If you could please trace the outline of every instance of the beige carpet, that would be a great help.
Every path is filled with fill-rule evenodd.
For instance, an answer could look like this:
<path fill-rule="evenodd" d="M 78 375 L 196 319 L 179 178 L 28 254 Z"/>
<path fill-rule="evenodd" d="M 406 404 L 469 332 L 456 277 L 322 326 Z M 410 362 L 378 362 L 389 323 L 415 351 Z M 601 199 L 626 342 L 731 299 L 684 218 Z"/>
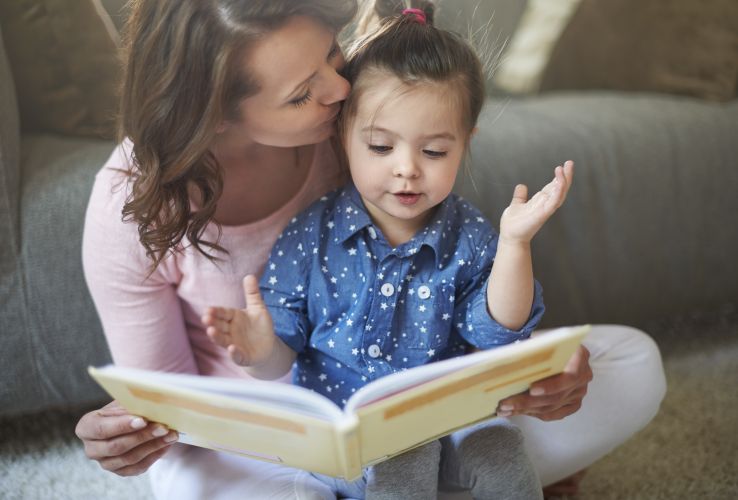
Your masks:
<path fill-rule="evenodd" d="M 660 413 L 646 429 L 589 469 L 577 500 L 620 499 L 686 499 L 733 500 L 738 498 L 738 309 L 727 307 L 715 314 L 696 315 L 645 325 L 660 345 L 664 357 L 669 389 Z M 61 499 L 150 499 L 147 480 L 143 477 L 124 479 L 102 471 L 95 463 L 86 460 L 73 431 L 81 409 L 0 420 L 0 497 L 10 500 Z"/>

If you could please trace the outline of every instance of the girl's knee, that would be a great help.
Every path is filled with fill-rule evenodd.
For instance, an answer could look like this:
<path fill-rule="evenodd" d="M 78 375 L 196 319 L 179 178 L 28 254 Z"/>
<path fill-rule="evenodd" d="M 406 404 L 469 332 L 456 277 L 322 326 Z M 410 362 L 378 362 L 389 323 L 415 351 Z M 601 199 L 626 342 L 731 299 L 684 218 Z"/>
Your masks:
<path fill-rule="evenodd" d="M 464 434 L 457 444 L 458 453 L 464 463 L 480 466 L 484 464 L 493 464 L 501 462 L 524 453 L 524 439 L 521 429 L 506 421 L 498 419 L 471 432 Z"/>

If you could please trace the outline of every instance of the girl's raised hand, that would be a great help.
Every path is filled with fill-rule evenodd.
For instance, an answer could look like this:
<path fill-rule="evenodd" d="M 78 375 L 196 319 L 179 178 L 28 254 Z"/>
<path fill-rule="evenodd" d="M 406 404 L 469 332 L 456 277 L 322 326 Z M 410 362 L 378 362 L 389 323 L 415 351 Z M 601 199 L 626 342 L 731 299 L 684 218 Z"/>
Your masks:
<path fill-rule="evenodd" d="M 243 284 L 246 301 L 246 309 L 241 309 L 214 307 L 208 308 L 201 319 L 206 327 L 206 334 L 215 344 L 227 349 L 232 360 L 237 364 L 242 366 L 257 367 L 270 359 L 278 339 L 274 332 L 271 316 L 260 294 L 257 279 L 252 275 L 248 275 L 243 279 Z"/>
<path fill-rule="evenodd" d="M 527 187 L 521 184 L 516 186 L 511 203 L 502 214 L 500 225 L 500 238 L 510 242 L 529 243 L 543 225 L 563 203 L 573 180 L 574 162 L 568 161 L 562 166 L 556 166 L 554 174 L 554 179 L 544 187 L 529 200 L 527 198 Z"/>

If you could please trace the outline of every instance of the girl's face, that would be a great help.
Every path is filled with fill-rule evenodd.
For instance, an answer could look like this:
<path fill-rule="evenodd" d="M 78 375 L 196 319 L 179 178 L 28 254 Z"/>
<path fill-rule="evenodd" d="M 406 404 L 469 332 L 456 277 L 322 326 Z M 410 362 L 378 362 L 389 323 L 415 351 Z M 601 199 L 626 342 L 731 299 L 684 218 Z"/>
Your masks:
<path fill-rule="evenodd" d="M 309 17 L 295 16 L 280 28 L 270 33 L 254 43 L 243 59 L 244 68 L 260 86 L 258 93 L 243 100 L 239 106 L 241 119 L 236 122 L 224 122 L 220 131 L 233 137 L 236 142 L 245 143 L 253 142 L 268 146 L 291 147 L 319 143 L 333 134 L 334 123 L 342 102 L 346 97 L 350 89 L 349 83 L 336 72 L 344 63 L 343 56 L 336 42 L 334 33 Z"/>
<path fill-rule="evenodd" d="M 376 224 L 386 233 L 388 229 L 400 226 L 404 234 L 411 236 L 426 224 L 434 207 L 440 203 L 451 193 L 469 135 L 461 128 L 460 111 L 455 99 L 450 98 L 451 87 L 443 84 L 420 84 L 410 87 L 388 74 L 382 74 L 366 87 L 357 104 L 356 116 L 350 121 L 343 138 L 352 177 L 366 207 Z"/>

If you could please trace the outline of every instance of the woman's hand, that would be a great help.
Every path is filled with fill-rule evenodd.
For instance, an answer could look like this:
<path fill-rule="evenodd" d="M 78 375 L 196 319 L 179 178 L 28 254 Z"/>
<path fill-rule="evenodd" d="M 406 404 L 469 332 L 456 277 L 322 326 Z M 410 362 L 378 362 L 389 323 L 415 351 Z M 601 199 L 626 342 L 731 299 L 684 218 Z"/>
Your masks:
<path fill-rule="evenodd" d="M 562 373 L 533 383 L 529 391 L 505 399 L 499 402 L 496 415 L 504 417 L 515 415 L 529 415 L 545 421 L 558 420 L 576 412 L 581 406 L 582 401 L 587 392 L 588 383 L 592 380 L 592 372 L 589 362 L 589 352 L 585 347 L 580 345 L 578 349 L 570 359 Z"/>
<path fill-rule="evenodd" d="M 566 161 L 564 166 L 555 167 L 554 179 L 528 200 L 528 191 L 526 186 L 522 184 L 516 185 L 511 203 L 503 212 L 500 223 L 500 240 L 510 242 L 529 243 L 543 225 L 564 202 L 572 181 L 574 165 L 572 161 Z"/>
<path fill-rule="evenodd" d="M 77 424 L 75 431 L 77 436 L 83 441 L 85 453 L 89 459 L 98 461 L 102 468 L 122 476 L 131 476 L 143 473 L 168 450 L 178 437 L 177 433 L 158 423 L 147 423 L 144 419 L 131 415 L 115 401 L 100 409 L 92 411 L 84 415 Z"/>

